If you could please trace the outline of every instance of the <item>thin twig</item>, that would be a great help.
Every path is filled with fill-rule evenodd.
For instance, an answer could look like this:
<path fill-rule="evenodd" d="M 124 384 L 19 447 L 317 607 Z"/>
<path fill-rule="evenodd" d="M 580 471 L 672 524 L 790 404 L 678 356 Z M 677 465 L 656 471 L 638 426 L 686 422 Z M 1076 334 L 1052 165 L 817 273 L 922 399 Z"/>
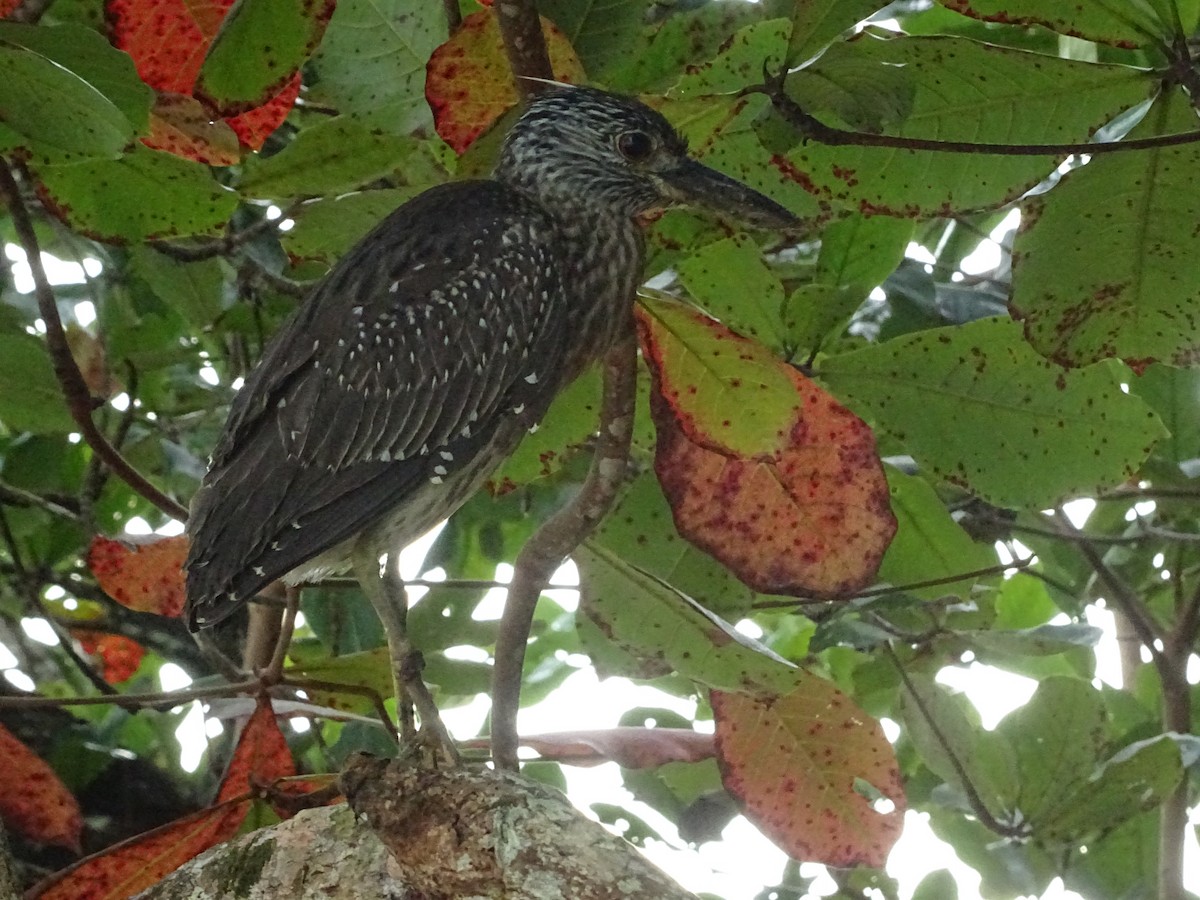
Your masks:
<path fill-rule="evenodd" d="M 828 146 L 860 146 L 964 154 L 986 154 L 1008 156 L 1052 156 L 1087 155 L 1161 148 L 1200 142 L 1200 130 L 1142 138 L 1095 142 L 1021 144 L 941 140 L 845 130 L 826 125 L 807 112 L 784 91 L 783 84 L 785 71 L 767 80 L 765 84 L 749 88 L 744 92 L 766 94 L 779 114 L 806 139 L 811 139 Z"/>
<path fill-rule="evenodd" d="M 1012 569 L 1024 570 L 1036 561 L 1035 555 L 1021 559 L 1015 559 L 1010 563 L 1001 564 L 936 578 L 894 585 L 883 585 L 857 592 L 847 599 L 853 600 L 866 599 L 928 587 L 941 586 L 998 574 L 1003 574 Z M 798 598 L 793 600 L 779 601 L 764 601 L 752 604 L 751 608 L 763 610 L 768 609 L 789 608 L 798 604 L 825 603 L 830 601 L 805 598 Z"/>
<path fill-rule="evenodd" d="M 302 199 L 294 202 L 282 210 L 280 215 L 274 219 L 262 218 L 240 231 L 230 232 L 220 238 L 192 244 L 178 244 L 161 241 L 151 243 L 156 250 L 174 259 L 184 262 L 193 262 L 228 255 L 243 245 L 263 234 L 278 229 L 280 224 L 293 217 L 307 201 Z"/>
<path fill-rule="evenodd" d="M 994 816 L 983 800 L 968 774 L 964 765 L 955 752 L 945 734 L 921 696 L 891 645 L 886 643 L 882 647 L 895 667 L 900 678 L 922 717 L 944 752 L 960 783 L 969 805 L 979 822 L 995 833 L 1007 837 L 1017 837 L 1026 834 L 1027 829 L 1001 821 Z"/>
<path fill-rule="evenodd" d="M 562 562 L 591 532 L 613 504 L 625 474 L 632 435 L 636 394 L 637 366 L 636 346 L 631 319 L 623 336 L 604 356 L 604 386 L 597 444 L 589 473 L 579 493 L 535 532 L 518 555 L 496 641 L 492 688 L 491 736 L 494 762 L 498 769 L 514 771 L 518 768 L 517 720 L 523 665 L 532 619 L 539 597 Z"/>
<path fill-rule="evenodd" d="M 30 507 L 39 509 L 70 521 L 79 521 L 81 517 L 78 511 L 72 510 L 53 500 L 15 486 L 0 482 L 0 503 L 8 504 L 21 507 Z"/>
<path fill-rule="evenodd" d="M 172 518 L 186 520 L 187 510 L 148 481 L 112 446 L 96 425 L 92 417 L 94 401 L 72 355 L 57 307 L 56 299 L 42 264 L 40 247 L 30 218 L 7 160 L 0 158 L 0 189 L 13 221 L 13 226 L 31 269 L 39 313 L 46 327 L 46 341 L 55 373 L 71 416 L 79 427 L 84 440 L 131 488 Z"/>
<path fill-rule="evenodd" d="M 531 79 L 554 80 L 554 75 L 541 27 L 540 18 L 534 0 L 499 0 L 494 4 L 506 53 L 518 92 L 523 97 L 537 92 L 544 87 L 543 83 Z"/>
<path fill-rule="evenodd" d="M 1156 661 L 1156 665 L 1160 663 L 1162 654 L 1160 643 L 1165 636 L 1158 624 L 1146 609 L 1136 591 L 1130 586 L 1110 567 L 1106 564 L 1102 556 L 1090 540 L 1073 526 L 1060 508 L 1050 520 L 1061 534 L 1073 540 L 1106 589 L 1105 594 L 1126 616 L 1130 625 Z"/>
<path fill-rule="evenodd" d="M 459 29 L 462 23 L 462 18 L 459 0 L 443 0 L 443 8 L 446 19 L 449 34 L 452 35 Z"/>

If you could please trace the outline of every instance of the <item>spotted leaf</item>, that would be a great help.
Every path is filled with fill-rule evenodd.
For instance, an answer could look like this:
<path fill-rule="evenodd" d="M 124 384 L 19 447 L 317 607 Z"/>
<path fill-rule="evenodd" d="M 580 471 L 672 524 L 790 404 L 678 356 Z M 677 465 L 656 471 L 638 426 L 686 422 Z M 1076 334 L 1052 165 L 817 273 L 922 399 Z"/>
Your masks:
<path fill-rule="evenodd" d="M 1159 417 L 1139 398 L 1121 391 L 1118 367 L 1101 364 L 1066 372 L 1036 354 L 1022 338 L 1018 324 L 1002 318 L 989 318 L 962 325 L 920 332 L 827 359 L 818 370 L 822 381 L 899 440 L 923 469 L 961 486 L 998 505 L 1045 508 L 1071 496 L 1120 483 L 1136 470 L 1165 431 Z"/>
<path fill-rule="evenodd" d="M 744 582 L 759 591 L 829 597 L 846 596 L 871 581 L 897 525 L 889 507 L 888 489 L 870 428 L 806 377 L 770 354 L 763 346 L 737 336 L 722 325 L 682 305 L 648 300 L 637 313 L 644 354 L 656 383 L 650 399 L 657 435 L 655 467 L 681 534 L 723 562 Z"/>
<path fill-rule="evenodd" d="M 1106 0 L 1089 0 L 1068 4 L 1047 3 L 1043 0 L 938 0 L 943 6 L 965 15 L 985 21 L 1022 26 L 1039 25 L 1057 32 L 1086 40 L 1129 48 L 1158 43 L 1173 36 L 1174 24 L 1156 14 L 1153 3 L 1133 2 L 1110 2 Z M 1191 21 L 1182 23 L 1186 34 L 1192 32 L 1200 22 L 1195 19 L 1195 8 L 1189 10 L 1185 4 L 1170 5 L 1185 15 L 1192 11 Z"/>
<path fill-rule="evenodd" d="M 104 591 L 120 604 L 134 610 L 168 616 L 181 615 L 185 598 L 182 564 L 186 556 L 188 544 L 186 537 L 157 538 L 149 541 L 115 540 L 101 535 L 92 540 L 87 559 L 88 565 Z"/>
<path fill-rule="evenodd" d="M 31 842 L 61 846 L 79 853 L 83 821 L 78 803 L 49 765 L 9 732 L 4 726 L 0 725 L 0 759 L 5 771 L 4 791 L 0 791 L 0 814 L 5 826 Z"/>
<path fill-rule="evenodd" d="M 452 37 L 434 51 L 427 68 L 426 96 L 433 111 L 438 134 L 460 155 L 507 110 L 516 104 L 519 99 L 504 49 L 495 12 L 486 8 L 468 16 Z M 582 66 L 566 38 L 551 22 L 542 19 L 543 29 L 555 77 L 562 82 L 580 83 L 585 80 Z"/>
<path fill-rule="evenodd" d="M 864 713 L 832 683 L 808 673 L 798 673 L 796 687 L 784 696 L 767 697 L 715 691 L 710 695 L 716 724 L 716 741 L 723 782 L 752 822 L 794 859 L 843 867 L 857 865 L 884 866 L 890 849 L 901 833 L 906 802 L 897 761 L 879 723 Z"/>
<path fill-rule="evenodd" d="M 1139 370 L 1154 361 L 1193 366 L 1200 358 L 1200 269 L 1194 262 L 1200 255 L 1200 198 L 1195 189 L 1195 173 L 1200 167 L 1200 145 L 1194 144 L 1104 155 L 1068 175 L 1054 190 L 1025 204 L 1013 256 L 1013 315 L 1023 322 L 1028 339 L 1041 353 L 1065 365 L 1081 365 L 1115 355 Z M 1176 90 L 1162 98 L 1130 136 L 1140 137 L 1196 130 L 1200 124 L 1187 96 Z"/>

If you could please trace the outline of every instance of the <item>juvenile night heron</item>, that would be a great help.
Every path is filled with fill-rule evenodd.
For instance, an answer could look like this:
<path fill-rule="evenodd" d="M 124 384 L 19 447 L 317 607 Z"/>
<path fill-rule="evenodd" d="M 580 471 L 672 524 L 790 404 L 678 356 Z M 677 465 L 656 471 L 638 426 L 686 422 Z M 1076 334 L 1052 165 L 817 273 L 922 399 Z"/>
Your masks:
<path fill-rule="evenodd" d="M 628 327 L 632 301 L 643 271 L 644 243 L 636 217 L 649 211 L 687 203 L 703 204 L 754 225 L 780 228 L 795 221 L 779 204 L 687 157 L 685 143 L 661 115 L 635 100 L 588 88 L 568 86 L 535 97 L 508 134 L 492 179 L 450 183 L 429 190 L 395 210 L 340 261 L 278 333 L 237 397 L 192 510 L 187 574 L 188 622 L 193 629 L 215 624 L 276 578 L 298 584 L 375 560 L 417 537 L 459 508 L 542 417 L 554 396 Z"/>

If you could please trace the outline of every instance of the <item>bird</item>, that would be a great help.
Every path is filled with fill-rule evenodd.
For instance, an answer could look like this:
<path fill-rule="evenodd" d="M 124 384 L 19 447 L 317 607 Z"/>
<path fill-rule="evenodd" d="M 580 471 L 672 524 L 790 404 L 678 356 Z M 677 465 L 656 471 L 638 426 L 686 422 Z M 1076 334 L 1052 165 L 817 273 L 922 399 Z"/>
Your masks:
<path fill-rule="evenodd" d="M 590 87 L 561 85 L 534 95 L 505 137 L 491 178 L 436 185 L 398 207 L 342 257 L 274 336 L 234 400 L 186 523 L 190 546 L 185 565 L 188 624 L 193 631 L 218 623 L 276 579 L 295 586 L 347 571 L 377 565 L 382 555 L 417 538 L 460 507 L 541 419 L 555 395 L 628 330 L 646 256 L 641 217 L 680 204 L 705 206 L 753 226 L 780 229 L 797 223 L 786 207 L 690 157 L 685 141 L 660 113 L 636 99 Z"/>

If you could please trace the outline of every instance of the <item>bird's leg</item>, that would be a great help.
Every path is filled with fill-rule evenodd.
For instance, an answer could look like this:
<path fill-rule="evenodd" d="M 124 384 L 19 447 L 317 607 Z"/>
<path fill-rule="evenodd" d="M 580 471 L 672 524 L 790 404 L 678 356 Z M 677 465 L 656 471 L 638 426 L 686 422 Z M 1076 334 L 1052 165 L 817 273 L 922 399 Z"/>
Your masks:
<path fill-rule="evenodd" d="M 356 542 L 353 553 L 353 563 L 356 575 L 364 592 L 379 616 L 387 639 L 395 692 L 399 708 L 407 699 L 415 707 L 420 720 L 422 734 L 446 762 L 457 766 L 459 759 L 457 750 L 441 719 L 435 703 L 421 676 L 422 663 L 420 656 L 408 639 L 406 625 L 407 605 L 402 583 L 392 582 L 400 586 L 399 597 L 388 592 L 388 580 L 382 575 L 379 562 L 380 554 L 374 541 L 365 535 Z M 406 732 L 402 737 L 409 744 L 415 736 Z"/>
<path fill-rule="evenodd" d="M 408 743 L 414 740 L 416 735 L 416 727 L 413 701 L 407 689 L 400 692 L 398 687 L 407 685 L 414 675 L 409 673 L 408 668 L 413 670 L 415 677 L 420 678 L 422 663 L 420 652 L 410 652 L 401 664 L 408 667 L 398 680 L 396 697 L 399 732 L 404 743 Z M 407 587 L 400 575 L 397 562 L 389 552 L 382 569 L 381 585 L 386 601 L 395 612 L 397 621 L 402 630 L 402 634 L 407 635 L 407 620 L 408 604 Z"/>
<path fill-rule="evenodd" d="M 293 635 L 300 598 L 300 589 L 297 585 L 284 587 L 286 603 L 275 646 L 269 664 L 259 675 L 265 684 L 278 684 L 282 678 L 284 662 Z"/>
<path fill-rule="evenodd" d="M 586 538 L 613 505 L 626 472 L 636 403 L 637 347 L 631 319 L 622 336 L 604 357 L 604 383 L 599 436 L 589 473 L 580 491 L 562 509 L 546 520 L 526 543 L 516 559 L 494 652 L 491 736 L 493 759 L 498 770 L 518 771 L 517 719 L 525 654 L 536 604 L 552 575 L 565 558 Z"/>

